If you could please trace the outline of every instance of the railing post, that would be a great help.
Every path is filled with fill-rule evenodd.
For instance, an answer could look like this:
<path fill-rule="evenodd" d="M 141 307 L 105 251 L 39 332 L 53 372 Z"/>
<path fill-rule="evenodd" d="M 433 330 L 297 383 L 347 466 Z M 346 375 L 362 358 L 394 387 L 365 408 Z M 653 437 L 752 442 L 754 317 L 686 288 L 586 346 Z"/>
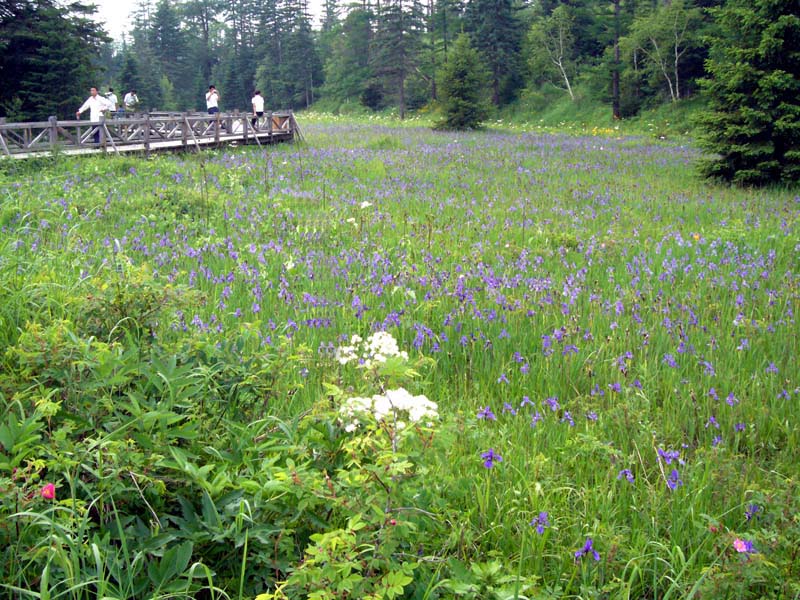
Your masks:
<path fill-rule="evenodd" d="M 57 127 L 57 116 L 48 116 L 49 128 L 49 144 L 52 152 L 55 148 L 58 134 Z"/>
<path fill-rule="evenodd" d="M 150 115 L 148 112 L 145 116 L 144 125 L 144 147 L 146 156 L 149 156 L 150 150 Z"/>
<path fill-rule="evenodd" d="M 0 129 L 0 145 L 5 153 L 9 156 L 11 155 L 10 151 L 5 141 L 3 132 Z M 4 125 L 6 122 L 6 117 L 0 117 L 0 125 Z"/>
<path fill-rule="evenodd" d="M 101 113 L 99 124 L 100 122 L 99 129 L 99 141 L 100 145 L 104 150 L 107 142 L 105 132 L 106 132 L 105 121 L 105 115 Z"/>
<path fill-rule="evenodd" d="M 182 112 L 181 115 L 181 135 L 182 145 L 185 151 L 188 144 L 188 129 L 187 112 Z"/>

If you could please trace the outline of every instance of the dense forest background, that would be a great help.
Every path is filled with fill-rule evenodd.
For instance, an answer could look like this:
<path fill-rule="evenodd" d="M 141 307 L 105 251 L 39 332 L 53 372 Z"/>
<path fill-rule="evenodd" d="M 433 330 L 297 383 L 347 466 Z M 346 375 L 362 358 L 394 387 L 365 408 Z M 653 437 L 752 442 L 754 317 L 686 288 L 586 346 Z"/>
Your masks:
<path fill-rule="evenodd" d="M 556 88 L 570 99 L 581 93 L 606 104 L 616 117 L 626 117 L 657 104 L 674 102 L 695 95 L 708 53 L 708 38 L 716 25 L 712 9 L 725 5 L 725 0 L 367 0 L 360 2 L 326 0 L 320 26 L 314 27 L 305 0 L 142 0 L 131 18 L 131 27 L 123 42 L 113 42 L 91 18 L 91 8 L 80 2 L 61 3 L 50 0 L 19 2 L 0 0 L 0 115 L 29 119 L 71 116 L 92 84 L 122 92 L 135 87 L 145 108 L 164 110 L 204 109 L 204 92 L 212 82 L 220 89 L 222 110 L 248 109 L 253 89 L 261 89 L 268 107 L 301 109 L 316 103 L 326 109 L 394 110 L 401 116 L 437 101 L 441 71 L 451 57 L 458 34 L 467 33 L 488 75 L 485 88 L 493 106 L 500 108 Z"/>
<path fill-rule="evenodd" d="M 94 8 L 76 0 L 0 0 L 0 116 L 12 121 L 72 116 L 92 85 L 115 88 L 120 99 L 128 89 L 137 89 L 141 110 L 204 111 L 204 93 L 211 82 L 221 90 L 221 109 L 249 111 L 252 92 L 260 88 L 269 109 L 301 109 L 314 105 L 328 112 L 391 111 L 404 118 L 408 111 L 431 110 L 443 116 L 440 127 L 469 129 L 491 115 L 517 110 L 534 113 L 544 98 L 568 104 L 588 100 L 618 120 L 699 95 L 700 145 L 712 154 L 706 175 L 747 185 L 775 181 L 800 182 L 800 0 L 364 0 L 360 2 L 324 0 L 322 25 L 314 29 L 306 0 L 141 0 L 131 18 L 130 30 L 121 43 L 114 43 L 91 18 Z"/>

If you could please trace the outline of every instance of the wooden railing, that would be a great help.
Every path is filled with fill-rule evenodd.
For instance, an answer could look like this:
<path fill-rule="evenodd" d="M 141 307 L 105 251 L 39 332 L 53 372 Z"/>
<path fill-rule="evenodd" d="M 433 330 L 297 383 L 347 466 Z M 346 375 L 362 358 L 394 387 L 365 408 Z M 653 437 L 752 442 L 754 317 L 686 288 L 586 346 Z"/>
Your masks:
<path fill-rule="evenodd" d="M 102 118 L 99 122 L 72 120 L 59 121 L 54 116 L 43 122 L 7 123 L 0 117 L 0 155 L 23 158 L 41 153 L 58 151 L 73 154 L 82 153 L 140 151 L 148 152 L 161 150 L 197 148 L 228 143 L 269 143 L 292 140 L 299 131 L 293 114 L 290 110 L 265 113 L 254 128 L 251 122 L 255 115 L 244 113 L 219 113 L 212 115 L 197 113 L 150 113 L 122 118 Z"/>

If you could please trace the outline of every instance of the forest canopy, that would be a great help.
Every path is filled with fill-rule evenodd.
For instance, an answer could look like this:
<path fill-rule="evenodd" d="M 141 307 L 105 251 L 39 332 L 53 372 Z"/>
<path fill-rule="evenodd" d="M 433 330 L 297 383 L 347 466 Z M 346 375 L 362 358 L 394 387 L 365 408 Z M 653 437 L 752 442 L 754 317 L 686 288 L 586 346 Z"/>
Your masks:
<path fill-rule="evenodd" d="M 778 158 L 759 159 L 747 181 L 798 179 L 798 62 L 799 0 L 781 2 L 726 0 L 368 0 L 357 2 L 324 0 L 322 15 L 311 16 L 307 0 L 139 0 L 123 40 L 112 42 L 90 17 L 94 9 L 80 2 L 0 0 L 0 76 L 6 84 L 0 92 L 0 117 L 35 119 L 70 116 L 93 85 L 113 86 L 119 91 L 137 88 L 142 110 L 205 110 L 204 93 L 211 82 L 221 91 L 220 110 L 249 110 L 252 93 L 258 88 L 272 109 L 301 109 L 315 105 L 330 112 L 391 110 L 403 118 L 410 111 L 443 107 L 443 82 L 458 51 L 457 37 L 467 35 L 487 77 L 478 77 L 494 111 L 534 98 L 560 96 L 568 103 L 586 98 L 605 105 L 616 120 L 662 105 L 700 97 L 716 116 L 702 121 L 709 140 L 727 124 L 745 120 L 735 146 L 779 136 Z M 757 123 L 738 113 L 738 95 L 754 87 L 746 83 L 739 91 L 725 89 L 739 73 L 777 83 L 761 88 Z M 752 162 L 736 160 L 707 170 L 710 176 L 733 180 L 738 165 Z M 736 23 L 764 22 L 764 32 L 749 32 L 743 49 Z M 732 140 L 720 140 L 708 146 L 716 153 Z"/>

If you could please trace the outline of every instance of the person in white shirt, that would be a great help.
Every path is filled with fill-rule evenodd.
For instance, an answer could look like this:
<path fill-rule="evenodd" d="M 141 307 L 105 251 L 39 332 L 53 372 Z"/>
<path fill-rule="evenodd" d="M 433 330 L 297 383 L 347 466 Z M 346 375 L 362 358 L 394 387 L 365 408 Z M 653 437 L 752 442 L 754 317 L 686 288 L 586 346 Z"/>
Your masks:
<path fill-rule="evenodd" d="M 118 114 L 119 107 L 118 103 L 118 99 L 116 95 L 113 90 L 113 88 L 109 87 L 108 91 L 105 95 L 106 99 L 113 105 L 113 110 L 112 108 L 114 118 L 120 118 Z"/>
<path fill-rule="evenodd" d="M 139 104 L 139 100 L 135 89 L 131 89 L 125 96 L 123 100 L 123 107 L 124 111 L 129 112 L 133 112 Z"/>
<path fill-rule="evenodd" d="M 76 117 L 79 117 L 85 110 L 90 109 L 90 122 L 99 122 L 101 116 L 104 111 L 113 109 L 113 105 L 109 101 L 98 94 L 96 87 L 90 87 L 90 95 L 76 113 Z M 95 128 L 94 135 L 94 142 L 99 144 L 99 129 Z"/>
<path fill-rule="evenodd" d="M 264 111 L 264 99 L 261 94 L 260 90 L 256 90 L 251 100 L 252 106 L 252 110 L 254 114 L 251 123 L 254 129 L 257 129 L 257 124 L 259 119 L 263 117 Z"/>
<path fill-rule="evenodd" d="M 219 112 L 218 104 L 220 96 L 217 90 L 214 85 L 210 85 L 207 93 L 206 94 L 206 101 L 208 114 L 214 114 Z"/>

